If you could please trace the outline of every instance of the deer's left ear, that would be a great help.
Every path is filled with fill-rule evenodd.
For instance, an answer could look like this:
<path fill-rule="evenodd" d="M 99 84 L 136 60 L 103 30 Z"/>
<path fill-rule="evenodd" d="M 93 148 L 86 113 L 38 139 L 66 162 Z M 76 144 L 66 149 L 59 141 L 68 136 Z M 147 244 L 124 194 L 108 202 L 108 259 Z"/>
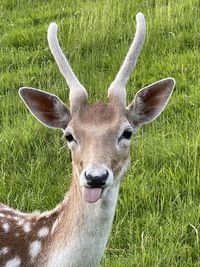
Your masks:
<path fill-rule="evenodd" d="M 160 115 L 160 114 L 164 109 L 171 95 L 175 85 L 175 80 L 172 78 L 168 78 L 161 80 L 154 83 L 144 88 L 139 91 L 138 92 L 135 97 L 131 104 L 127 107 L 127 116 L 129 121 L 133 127 L 137 128 L 141 126 L 142 124 L 146 124 L 150 122 Z"/>

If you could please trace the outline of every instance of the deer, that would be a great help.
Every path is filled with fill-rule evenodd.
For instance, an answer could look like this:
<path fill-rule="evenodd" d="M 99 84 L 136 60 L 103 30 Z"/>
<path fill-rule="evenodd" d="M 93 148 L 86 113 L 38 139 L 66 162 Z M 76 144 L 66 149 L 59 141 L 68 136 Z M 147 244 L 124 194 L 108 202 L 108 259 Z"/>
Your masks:
<path fill-rule="evenodd" d="M 48 29 L 48 44 L 61 73 L 64 77 L 69 88 L 69 97 L 70 107 L 67 107 L 55 94 L 29 87 L 23 87 L 19 89 L 19 95 L 34 117 L 47 127 L 60 129 L 65 137 L 72 156 L 72 178 L 70 187 L 62 202 L 54 210 L 38 213 L 24 213 L 2 204 L 0 206 L 0 266 L 11 267 L 93 267 L 99 266 L 105 249 L 111 229 L 115 212 L 121 181 L 130 164 L 130 149 L 132 137 L 143 124 L 149 123 L 158 117 L 167 104 L 175 85 L 175 79 L 170 77 L 160 80 L 139 90 L 130 104 L 126 106 L 126 85 L 139 56 L 144 43 L 146 28 L 145 16 L 139 12 L 136 16 L 136 32 L 128 52 L 114 80 L 108 88 L 108 99 L 104 102 L 88 103 L 88 93 L 75 75 L 60 46 L 57 37 L 58 26 L 55 22 L 51 23 Z"/>

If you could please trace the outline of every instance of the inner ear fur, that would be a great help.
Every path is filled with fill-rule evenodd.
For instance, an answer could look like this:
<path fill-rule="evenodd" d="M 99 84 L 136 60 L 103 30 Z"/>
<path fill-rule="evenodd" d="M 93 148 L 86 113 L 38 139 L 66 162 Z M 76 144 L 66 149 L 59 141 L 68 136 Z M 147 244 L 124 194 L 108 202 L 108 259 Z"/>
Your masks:
<path fill-rule="evenodd" d="M 69 109 L 68 109 L 62 101 L 56 96 L 50 93 L 37 89 L 24 87 L 19 90 L 19 94 L 25 104 L 33 115 L 42 123 L 46 126 L 49 127 L 54 128 L 58 128 L 64 130 L 67 126 L 71 118 Z"/>
<path fill-rule="evenodd" d="M 132 126 L 137 128 L 141 126 L 142 124 L 146 124 L 152 121 L 160 115 L 160 114 L 164 109 L 171 95 L 175 85 L 175 80 L 172 78 L 167 78 L 156 82 L 144 88 L 139 91 L 138 92 L 135 97 L 131 104 L 127 107 L 127 116 Z"/>

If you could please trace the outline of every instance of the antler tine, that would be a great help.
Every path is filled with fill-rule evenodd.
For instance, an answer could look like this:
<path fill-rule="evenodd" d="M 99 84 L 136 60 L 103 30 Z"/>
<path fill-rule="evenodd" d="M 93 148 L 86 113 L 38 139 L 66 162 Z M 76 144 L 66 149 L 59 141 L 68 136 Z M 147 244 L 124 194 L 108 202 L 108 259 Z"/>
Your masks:
<path fill-rule="evenodd" d="M 126 57 L 115 79 L 110 86 L 108 90 L 108 94 L 111 99 L 114 95 L 118 98 L 126 105 L 126 94 L 125 87 L 131 73 L 134 67 L 135 66 L 139 55 L 144 43 L 146 28 L 145 18 L 143 14 L 139 12 L 136 16 L 137 25 L 136 28 L 136 32 L 135 37 L 130 47 Z"/>
<path fill-rule="evenodd" d="M 87 100 L 88 95 L 86 89 L 81 84 L 75 75 L 59 45 L 57 37 L 57 31 L 58 27 L 56 23 L 52 22 L 49 26 L 48 31 L 48 35 L 47 37 L 50 49 L 56 61 L 58 66 L 68 85 L 70 90 L 70 96 L 69 94 L 70 102 L 73 103 L 75 99 L 79 98 L 83 100 Z"/>

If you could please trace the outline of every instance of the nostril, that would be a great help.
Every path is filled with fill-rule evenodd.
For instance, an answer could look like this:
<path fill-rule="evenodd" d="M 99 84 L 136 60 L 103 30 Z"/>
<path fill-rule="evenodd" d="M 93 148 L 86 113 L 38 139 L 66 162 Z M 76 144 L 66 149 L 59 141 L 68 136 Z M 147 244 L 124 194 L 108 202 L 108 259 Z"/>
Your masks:
<path fill-rule="evenodd" d="M 86 172 L 85 173 L 86 180 L 90 181 L 91 179 L 92 181 L 93 176 L 89 174 Z"/>
<path fill-rule="evenodd" d="M 109 174 L 107 170 L 106 169 L 106 173 L 101 176 L 102 180 L 105 180 L 106 182 L 106 178 L 107 179 Z"/>

